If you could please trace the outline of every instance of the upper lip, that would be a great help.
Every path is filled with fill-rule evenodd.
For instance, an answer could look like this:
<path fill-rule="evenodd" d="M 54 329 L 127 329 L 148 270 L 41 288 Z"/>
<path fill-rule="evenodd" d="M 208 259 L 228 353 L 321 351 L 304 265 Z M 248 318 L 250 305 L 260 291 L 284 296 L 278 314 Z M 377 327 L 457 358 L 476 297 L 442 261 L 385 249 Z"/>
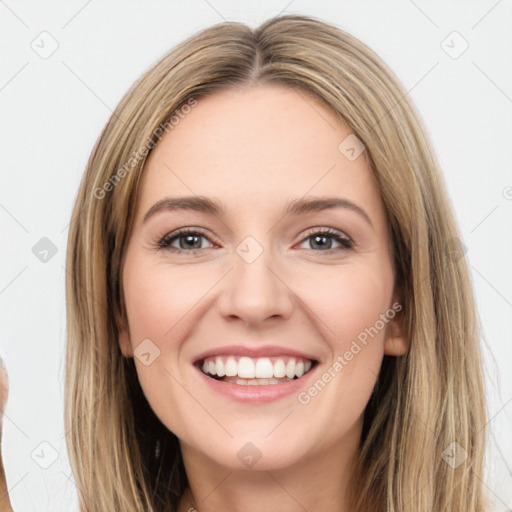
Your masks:
<path fill-rule="evenodd" d="M 256 358 L 279 356 L 292 356 L 314 361 L 318 361 L 313 355 L 294 349 L 273 345 L 256 346 L 242 345 L 230 345 L 211 349 L 210 349 L 199 354 L 195 359 L 195 363 L 198 363 L 209 357 L 225 355 L 223 356 L 235 355 Z"/>

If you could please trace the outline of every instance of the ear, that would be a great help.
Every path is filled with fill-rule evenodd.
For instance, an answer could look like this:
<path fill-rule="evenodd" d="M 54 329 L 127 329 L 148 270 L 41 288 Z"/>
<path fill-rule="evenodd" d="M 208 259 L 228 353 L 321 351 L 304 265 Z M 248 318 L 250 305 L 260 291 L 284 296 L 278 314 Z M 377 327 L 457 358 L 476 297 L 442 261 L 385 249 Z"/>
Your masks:
<path fill-rule="evenodd" d="M 409 341 L 404 324 L 404 314 L 402 302 L 398 294 L 394 294 L 392 305 L 389 311 L 394 311 L 395 313 L 393 317 L 389 321 L 384 344 L 384 351 L 385 355 L 398 356 L 404 355 L 409 350 Z"/>
<path fill-rule="evenodd" d="M 118 320 L 119 330 L 118 338 L 118 342 L 120 349 L 122 353 L 125 357 L 133 357 L 133 350 L 130 337 L 129 329 L 127 324 L 127 320 L 124 315 L 122 318 Z"/>

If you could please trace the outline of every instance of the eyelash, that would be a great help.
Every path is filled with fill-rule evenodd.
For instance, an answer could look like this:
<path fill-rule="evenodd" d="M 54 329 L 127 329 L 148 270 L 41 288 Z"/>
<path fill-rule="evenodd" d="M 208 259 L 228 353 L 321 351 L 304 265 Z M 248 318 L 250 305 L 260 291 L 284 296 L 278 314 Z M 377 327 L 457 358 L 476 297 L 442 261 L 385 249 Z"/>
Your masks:
<path fill-rule="evenodd" d="M 200 235 L 207 239 L 211 242 L 207 236 L 200 230 L 196 228 L 184 228 L 173 233 L 168 234 L 158 241 L 155 247 L 158 251 L 163 249 L 175 253 L 185 253 L 194 255 L 202 251 L 207 248 L 187 250 L 170 247 L 170 244 L 181 237 L 187 235 Z M 323 252 L 330 253 L 337 250 L 348 250 L 354 247 L 353 241 L 349 238 L 343 235 L 338 231 L 330 228 L 326 228 L 311 232 L 301 240 L 301 243 L 315 235 L 329 236 L 337 242 L 341 244 L 341 247 L 333 248 L 323 251 L 316 251 L 313 249 L 308 249 L 315 252 Z"/>

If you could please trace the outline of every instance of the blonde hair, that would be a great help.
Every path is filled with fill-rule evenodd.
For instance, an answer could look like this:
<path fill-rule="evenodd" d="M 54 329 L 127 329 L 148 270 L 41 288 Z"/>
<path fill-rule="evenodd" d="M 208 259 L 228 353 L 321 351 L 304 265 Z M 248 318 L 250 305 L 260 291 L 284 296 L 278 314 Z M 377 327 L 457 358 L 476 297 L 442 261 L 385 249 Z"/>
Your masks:
<path fill-rule="evenodd" d="M 69 231 L 66 274 L 67 330 L 65 417 L 69 458 L 79 493 L 80 511 L 175 511 L 187 481 L 177 437 L 158 420 L 146 400 L 138 382 L 133 359 L 123 357 L 117 342 L 120 323 L 126 320 L 120 271 L 133 221 L 138 186 L 147 155 L 180 107 L 222 89 L 268 83 L 286 84 L 298 91 L 311 93 L 328 105 L 363 143 L 390 222 L 397 287 L 401 292 L 405 328 L 411 345 L 407 354 L 400 357 L 385 356 L 377 384 L 366 408 L 358 462 L 351 487 L 354 510 L 401 512 L 477 512 L 485 509 L 481 480 L 484 453 L 486 416 L 480 349 L 480 331 L 467 264 L 459 239 L 459 234 L 434 153 L 419 117 L 398 80 L 375 53 L 355 37 L 314 17 L 289 15 L 269 19 L 255 30 L 241 23 L 221 23 L 197 33 L 170 51 L 135 83 L 120 102 L 93 149 L 78 192 Z M 445 455 L 447 448 L 456 459 L 464 461 L 455 467 Z"/>

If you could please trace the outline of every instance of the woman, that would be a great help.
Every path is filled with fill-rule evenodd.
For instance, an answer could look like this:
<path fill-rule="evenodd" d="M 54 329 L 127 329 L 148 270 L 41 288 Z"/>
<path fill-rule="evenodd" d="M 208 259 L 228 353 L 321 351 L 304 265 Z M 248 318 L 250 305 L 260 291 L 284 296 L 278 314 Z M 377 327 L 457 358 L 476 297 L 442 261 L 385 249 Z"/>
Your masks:
<path fill-rule="evenodd" d="M 164 56 L 125 95 L 101 135 L 91 155 L 76 200 L 68 238 L 67 283 L 66 429 L 69 455 L 83 511 L 288 510 L 344 511 L 480 511 L 485 509 L 481 480 L 486 424 L 477 320 L 467 265 L 460 247 L 459 234 L 436 160 L 419 117 L 401 85 L 375 53 L 348 33 L 312 17 L 291 15 L 270 19 L 254 30 L 240 23 L 223 23 L 196 34 Z"/>

